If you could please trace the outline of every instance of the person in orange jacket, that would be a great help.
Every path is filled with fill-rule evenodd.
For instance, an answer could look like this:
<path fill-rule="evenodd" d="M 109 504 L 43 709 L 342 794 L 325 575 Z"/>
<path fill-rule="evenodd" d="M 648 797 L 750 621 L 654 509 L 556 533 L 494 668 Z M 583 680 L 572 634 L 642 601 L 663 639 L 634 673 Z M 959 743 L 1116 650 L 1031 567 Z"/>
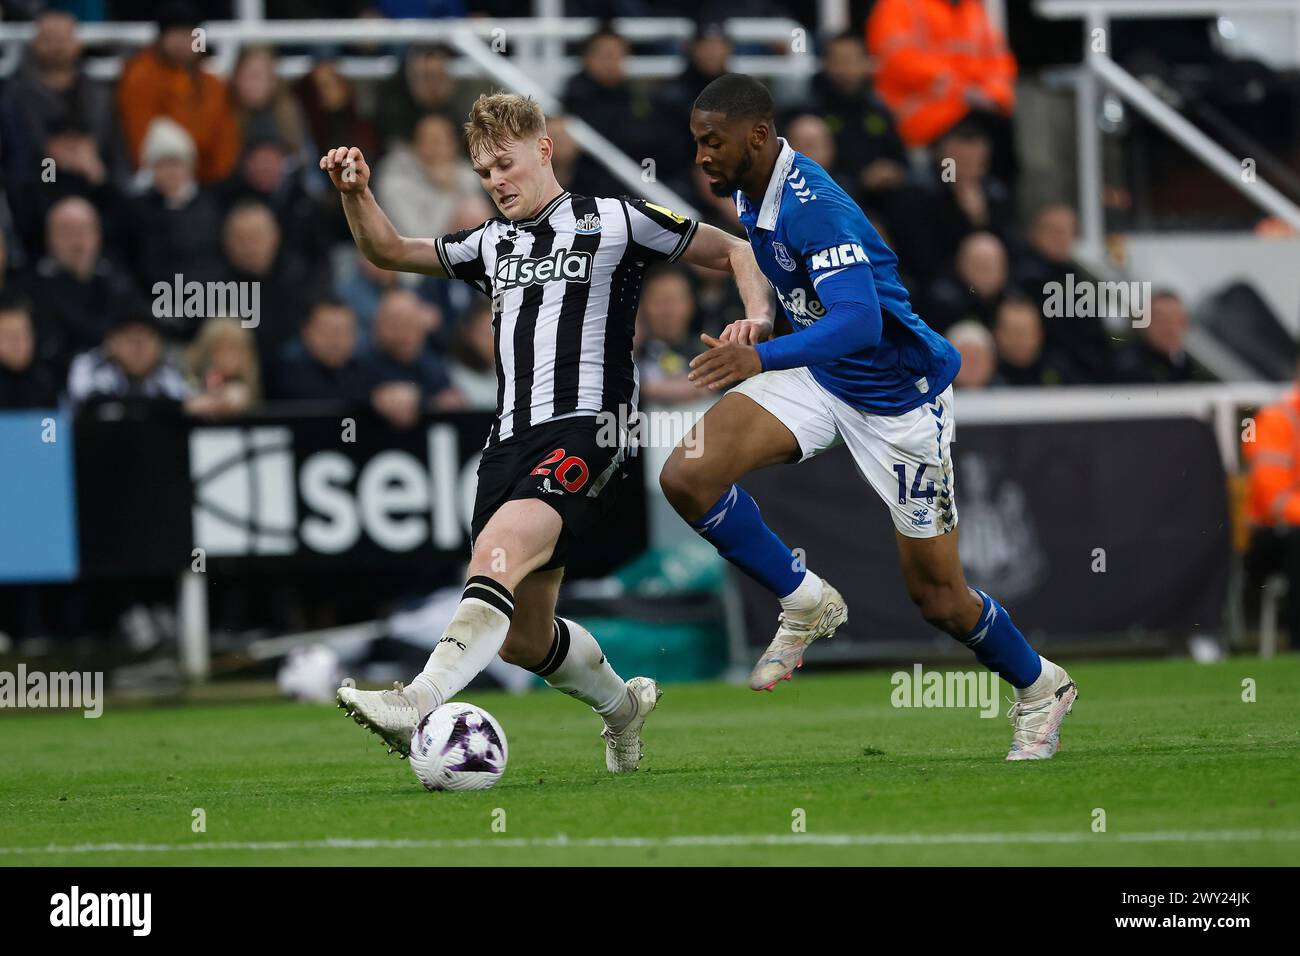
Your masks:
<path fill-rule="evenodd" d="M 231 175 L 239 154 L 241 137 L 225 81 L 201 68 L 203 53 L 196 49 L 192 32 L 199 20 L 188 3 L 170 3 L 158 8 L 158 40 L 132 57 L 124 66 L 117 90 L 117 104 L 122 130 L 133 164 L 140 165 L 140 148 L 152 119 L 163 115 L 179 123 L 193 138 L 198 152 L 196 175 L 201 183 L 213 183 Z"/>
<path fill-rule="evenodd" d="M 893 113 L 901 137 L 909 147 L 928 146 L 973 111 L 1008 116 L 1014 107 L 1016 63 L 1001 34 L 988 19 L 981 0 L 878 0 L 868 19 L 866 29 L 868 49 L 877 60 L 876 90 Z"/>
<path fill-rule="evenodd" d="M 1248 429 L 1242 445 L 1243 456 L 1249 468 L 1246 515 L 1251 526 L 1281 529 L 1300 528 L 1300 384 L 1288 391 L 1282 400 L 1261 410 L 1256 417 L 1253 437 Z"/>
<path fill-rule="evenodd" d="M 1243 437 L 1242 454 L 1248 468 L 1245 514 L 1251 529 L 1250 549 L 1246 557 L 1246 571 L 1251 578 L 1261 580 L 1269 574 L 1280 571 L 1288 580 L 1285 622 L 1293 648 L 1300 647 L 1300 371 L 1298 367 L 1296 383 L 1278 403 L 1262 408 L 1255 417 L 1253 432 L 1248 425 Z"/>

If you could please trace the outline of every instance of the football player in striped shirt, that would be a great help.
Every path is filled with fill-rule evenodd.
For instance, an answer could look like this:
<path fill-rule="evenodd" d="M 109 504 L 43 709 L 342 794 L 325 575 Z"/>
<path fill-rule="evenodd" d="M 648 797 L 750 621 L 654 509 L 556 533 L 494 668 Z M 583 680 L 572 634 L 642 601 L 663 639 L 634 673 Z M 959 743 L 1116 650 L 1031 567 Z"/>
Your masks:
<path fill-rule="evenodd" d="M 601 420 L 633 421 L 638 389 L 632 344 L 642 273 L 655 262 L 680 260 L 734 274 L 749 316 L 770 325 L 772 310 L 768 286 L 745 242 L 644 200 L 584 197 L 561 189 L 551 165 L 553 147 L 540 106 L 526 97 L 498 93 L 477 99 L 465 128 L 470 160 L 501 215 L 472 229 L 432 239 L 399 236 L 369 189 L 370 170 L 359 148 L 342 146 L 329 150 L 319 162 L 337 189 L 360 252 L 381 268 L 463 280 L 492 298 L 498 388 L 497 416 L 482 457 L 471 531 L 473 547 L 463 598 L 426 666 L 407 686 L 380 692 L 340 688 L 339 705 L 405 757 L 418 720 L 456 695 L 495 655 L 535 671 L 553 687 L 589 705 L 603 718 L 607 769 L 615 773 L 636 770 L 641 758 L 641 728 L 661 693 L 653 680 L 640 676 L 625 682 L 612 668 L 593 635 L 576 622 L 554 616 L 566 556 L 608 515 L 624 473 L 626 442 L 610 440 Z"/>
<path fill-rule="evenodd" d="M 726 557 L 772 591 L 783 606 L 776 635 L 752 671 L 751 688 L 769 690 L 792 675 L 812 641 L 829 636 L 848 618 L 844 599 L 836 589 L 805 567 L 763 521 L 752 498 L 736 482 L 755 468 L 807 459 L 843 442 L 861 474 L 890 509 L 906 587 L 925 620 L 970 647 L 977 659 L 1015 687 L 1009 760 L 1049 759 L 1059 747 L 1059 729 L 1078 692 L 1065 670 L 1035 652 L 996 599 L 967 585 L 959 556 L 951 444 L 954 427 L 951 384 L 961 362 L 955 348 L 916 317 L 898 273 L 896 257 L 856 204 L 821 167 L 776 136 L 771 95 L 761 83 L 741 74 L 724 74 L 702 90 L 690 117 L 697 159 L 716 196 L 732 195 L 758 262 L 789 318 L 793 333 L 773 339 L 771 322 L 751 317 L 728 326 L 692 364 L 691 381 L 712 391 L 737 386 L 708 411 L 697 427 L 709 438 L 693 458 L 679 445 L 663 468 L 660 486 L 679 513 Z"/>

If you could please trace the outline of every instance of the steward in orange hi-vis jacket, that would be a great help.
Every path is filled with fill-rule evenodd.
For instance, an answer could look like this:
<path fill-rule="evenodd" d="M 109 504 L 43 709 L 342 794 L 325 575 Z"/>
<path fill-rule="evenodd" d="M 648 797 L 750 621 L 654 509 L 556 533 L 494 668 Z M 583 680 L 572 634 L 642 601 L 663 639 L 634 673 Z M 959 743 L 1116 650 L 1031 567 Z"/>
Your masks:
<path fill-rule="evenodd" d="M 1280 402 L 1262 409 L 1256 417 L 1254 440 L 1242 443 L 1243 456 L 1249 468 L 1246 516 L 1251 525 L 1259 527 L 1300 527 L 1300 386 L 1291 389 Z"/>
<path fill-rule="evenodd" d="M 980 0 L 878 0 L 866 24 L 867 47 L 879 63 L 875 82 L 877 92 L 892 112 L 903 140 L 910 147 L 929 145 L 975 108 L 1009 115 L 1014 105 L 1016 64 L 1001 34 L 990 23 Z"/>

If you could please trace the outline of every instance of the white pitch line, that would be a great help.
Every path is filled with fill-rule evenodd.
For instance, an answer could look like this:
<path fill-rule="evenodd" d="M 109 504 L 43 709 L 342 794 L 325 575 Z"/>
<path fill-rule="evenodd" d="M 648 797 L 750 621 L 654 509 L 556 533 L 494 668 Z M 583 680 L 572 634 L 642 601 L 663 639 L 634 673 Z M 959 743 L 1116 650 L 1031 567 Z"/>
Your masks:
<path fill-rule="evenodd" d="M 1173 843 L 1291 841 L 1300 840 L 1300 831 L 1240 830 L 1211 831 L 1162 831 L 1108 834 L 1082 833 L 1024 833 L 1008 832 L 928 834 L 918 833 L 845 834 L 693 835 L 662 837 L 615 837 L 571 838 L 563 835 L 541 838 L 385 839 L 332 838 L 319 840 L 246 842 L 222 841 L 186 843 L 115 843 L 0 847 L 0 855 L 42 855 L 112 853 L 184 853 L 200 851 L 249 851 L 254 852 L 335 849 L 411 849 L 434 850 L 489 848 L 595 848 L 599 849 L 699 847 L 900 846 L 1010 844 L 1015 845 L 1050 844 Z"/>

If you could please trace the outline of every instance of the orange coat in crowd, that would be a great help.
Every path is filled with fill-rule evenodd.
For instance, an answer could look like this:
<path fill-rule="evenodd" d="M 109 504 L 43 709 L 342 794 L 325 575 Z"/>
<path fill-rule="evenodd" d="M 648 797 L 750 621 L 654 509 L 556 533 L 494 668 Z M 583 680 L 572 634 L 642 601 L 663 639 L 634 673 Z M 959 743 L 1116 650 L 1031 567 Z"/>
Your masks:
<path fill-rule="evenodd" d="M 927 146 L 967 115 L 971 108 L 969 93 L 977 90 L 1008 114 L 1014 105 L 1016 64 L 1002 35 L 991 24 L 979 0 L 878 0 L 866 24 L 867 46 L 878 63 L 876 91 L 893 113 L 901 137 L 908 146 Z"/>
<path fill-rule="evenodd" d="M 1292 388 L 1280 403 L 1263 408 L 1256 417 L 1254 440 L 1242 441 L 1243 456 L 1249 468 L 1246 515 L 1251 524 L 1259 526 L 1300 526 L 1300 388 Z"/>
<path fill-rule="evenodd" d="M 152 46 L 133 56 L 123 68 L 117 91 L 117 105 L 123 132 L 134 164 L 139 166 L 141 146 L 151 121 L 158 116 L 168 117 L 186 129 L 194 140 L 198 154 L 197 177 L 200 182 L 211 183 L 225 178 L 233 172 L 240 150 L 240 134 L 226 85 L 222 79 L 200 68 L 192 70 L 166 63 Z"/>

